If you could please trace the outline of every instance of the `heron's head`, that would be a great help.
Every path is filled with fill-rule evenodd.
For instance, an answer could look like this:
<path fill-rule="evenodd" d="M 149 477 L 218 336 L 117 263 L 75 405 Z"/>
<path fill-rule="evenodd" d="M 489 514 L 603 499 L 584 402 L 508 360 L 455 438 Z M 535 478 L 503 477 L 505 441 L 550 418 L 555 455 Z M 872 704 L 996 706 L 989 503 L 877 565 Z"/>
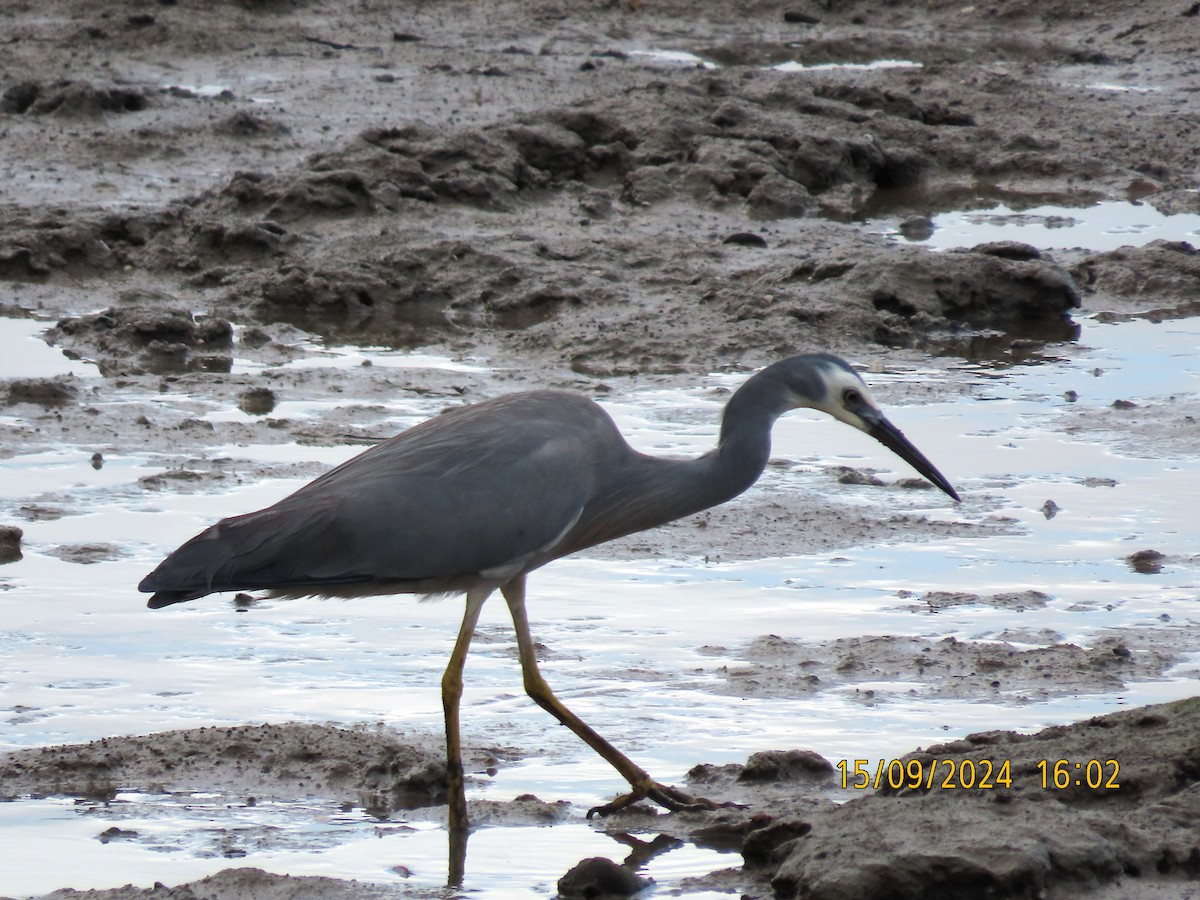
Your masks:
<path fill-rule="evenodd" d="M 774 377 L 784 383 L 791 395 L 792 408 L 812 408 L 823 412 L 872 436 L 907 462 L 924 477 L 956 501 L 960 499 L 953 487 L 924 456 L 882 412 L 865 382 L 847 362 L 830 354 L 819 353 L 796 357 L 778 363 L 768 369 Z"/>

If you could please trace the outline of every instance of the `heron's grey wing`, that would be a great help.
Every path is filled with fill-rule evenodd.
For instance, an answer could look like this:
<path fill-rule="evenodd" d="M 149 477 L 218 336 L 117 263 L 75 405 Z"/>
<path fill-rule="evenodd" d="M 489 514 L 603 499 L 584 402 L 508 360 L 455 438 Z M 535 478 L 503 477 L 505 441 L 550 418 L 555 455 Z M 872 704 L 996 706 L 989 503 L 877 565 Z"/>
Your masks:
<path fill-rule="evenodd" d="M 141 583 L 139 590 L 157 592 L 151 603 L 161 605 L 221 590 L 270 588 L 319 591 L 320 586 L 362 584 L 366 593 L 370 583 L 448 581 L 519 568 L 554 544 L 576 521 L 592 490 L 595 450 L 611 441 L 616 427 L 595 405 L 564 394 L 538 392 L 521 402 L 483 404 L 431 420 L 359 455 L 267 509 L 221 521 L 182 546 Z"/>

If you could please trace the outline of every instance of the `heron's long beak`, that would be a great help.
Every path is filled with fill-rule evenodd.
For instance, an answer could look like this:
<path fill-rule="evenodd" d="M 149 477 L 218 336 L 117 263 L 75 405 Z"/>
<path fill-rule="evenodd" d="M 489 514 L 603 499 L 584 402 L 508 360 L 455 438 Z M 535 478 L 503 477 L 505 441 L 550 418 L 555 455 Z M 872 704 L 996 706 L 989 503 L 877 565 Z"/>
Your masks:
<path fill-rule="evenodd" d="M 881 414 L 877 414 L 867 421 L 867 433 L 908 463 L 920 474 L 934 485 L 956 501 L 960 501 L 960 497 L 950 483 L 922 453 L 909 441 L 901 431 Z"/>

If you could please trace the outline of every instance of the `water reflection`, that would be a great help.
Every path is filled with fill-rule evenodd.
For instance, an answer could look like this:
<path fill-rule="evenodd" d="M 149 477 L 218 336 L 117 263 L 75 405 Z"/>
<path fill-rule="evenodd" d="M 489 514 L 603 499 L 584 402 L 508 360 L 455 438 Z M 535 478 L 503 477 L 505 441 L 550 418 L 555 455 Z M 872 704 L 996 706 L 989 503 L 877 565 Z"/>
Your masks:
<path fill-rule="evenodd" d="M 1062 349 L 1056 345 L 1078 341 L 1082 332 L 1082 326 L 1069 318 L 1022 321 L 1005 330 L 982 330 L 942 335 L 927 335 L 923 347 L 936 355 L 959 357 L 966 362 L 1000 368 L 1062 360 Z"/>
<path fill-rule="evenodd" d="M 382 823 L 313 801 L 283 802 L 264 798 L 249 806 L 244 798 L 215 794 L 118 794 L 107 802 L 51 798 L 0 804 L 0 834 L 21 834 L 21 841 L 0 847 L 4 892 L 14 896 L 40 894 L 66 886 L 78 889 L 116 887 L 132 882 L 146 888 L 158 881 L 173 885 L 196 880 L 237 865 L 255 865 L 272 871 L 350 879 L 371 884 L 403 886 L 441 896 L 480 896 L 529 900 L 555 895 L 556 881 L 584 857 L 605 857 L 624 863 L 665 890 L 677 890 L 682 881 L 741 862 L 736 853 L 685 845 L 670 836 L 651 834 L 608 835 L 592 826 L 573 822 L 553 826 L 511 825 L 481 828 L 474 832 L 461 892 L 440 893 L 447 881 L 446 833 L 436 822 L 413 819 Z"/>
<path fill-rule="evenodd" d="M 901 217 L 926 217 L 929 222 L 939 214 L 968 210 L 987 209 L 1002 205 L 1016 211 L 1023 211 L 1045 206 L 1056 206 L 1065 209 L 1083 208 L 1102 200 L 1104 195 L 1092 191 L 1042 192 L 1013 191 L 987 179 L 978 179 L 969 183 L 933 185 L 921 182 L 896 187 L 880 188 L 874 191 L 859 210 L 855 220 L 870 226 L 878 219 Z"/>
<path fill-rule="evenodd" d="M 897 224 L 876 221 L 878 206 L 862 212 L 868 231 L 893 235 L 909 243 L 917 243 L 937 251 L 999 241 L 1015 241 L 1031 245 L 1041 250 L 1085 248 L 1092 252 L 1110 251 L 1123 246 L 1142 246 L 1155 240 L 1196 242 L 1200 237 L 1200 213 L 1165 214 L 1141 201 L 1106 201 L 1080 205 L 1046 202 L 1045 198 L 1027 197 L 1024 204 L 1013 197 L 981 203 L 978 196 L 971 199 L 963 198 L 962 205 L 936 205 L 933 213 L 925 203 L 917 220 L 905 220 Z"/>
<path fill-rule="evenodd" d="M 91 376 L 98 374 L 98 369 L 94 364 L 81 360 L 47 344 L 43 336 L 54 323 L 31 318 L 0 317 L 0 378 L 40 378 L 64 375 Z"/>

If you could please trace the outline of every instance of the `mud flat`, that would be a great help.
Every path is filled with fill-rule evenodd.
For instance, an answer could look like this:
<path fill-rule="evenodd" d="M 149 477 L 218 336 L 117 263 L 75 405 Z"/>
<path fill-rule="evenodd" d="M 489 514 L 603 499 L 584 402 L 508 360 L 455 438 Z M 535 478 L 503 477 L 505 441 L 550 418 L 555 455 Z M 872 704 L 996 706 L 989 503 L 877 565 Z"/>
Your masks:
<path fill-rule="evenodd" d="M 1002 241 L 938 252 L 888 236 L 924 234 L 938 213 L 1001 202 L 1014 210 L 1115 201 L 1151 204 L 1163 213 L 1198 214 L 1197 4 L 1182 1 L 884 5 L 862 2 L 748 3 L 737 14 L 687 2 L 349 5 L 324 2 L 64 3 L 0 3 L 7 35 L 0 61 L 0 316 L 44 322 L 46 341 L 83 367 L 68 374 L 30 375 L 16 366 L 0 383 L 0 458 L 70 447 L 89 454 L 154 453 L 165 465 L 138 488 L 170 498 L 266 479 L 317 475 L 320 465 L 212 455 L 212 448 L 361 443 L 396 429 L 395 396 L 424 413 L 529 386 L 562 386 L 603 399 L 647 384 L 680 389 L 707 373 L 740 372 L 806 349 L 829 349 L 881 371 L 919 367 L 932 377 L 880 388 L 881 398 L 934 402 L 969 394 L 963 361 L 1019 366 L 1078 336 L 1080 315 L 1107 322 L 1186 320 L 1200 312 L 1200 253 L 1182 239 L 1102 251 Z M 1024 734 L 987 732 L 912 752 L 913 772 L 1007 763 L 1012 785 L 840 788 L 838 770 L 802 747 L 692 770 L 693 790 L 746 806 L 709 813 L 626 812 L 603 825 L 612 834 L 643 830 L 742 853 L 740 864 L 682 884 L 681 892 L 730 891 L 753 897 L 1184 897 L 1200 891 L 1198 705 L 1188 699 Z M 61 795 L 102 803 L 121 792 L 323 799 L 380 814 L 439 821 L 440 750 L 425 739 L 349 722 L 177 730 L 17 751 L 0 759 L 3 798 Z M 1033 629 L 990 644 L 886 635 L 802 645 L 764 634 L 708 689 L 755 698 L 898 678 L 945 697 L 991 699 L 1000 688 L 1038 699 L 1109 690 L 1162 674 L 1194 650 L 1194 622 L 1074 645 Z M 598 557 L 751 559 L 886 541 L 1008 535 L 1020 526 L 983 508 L 957 518 L 891 513 L 888 502 L 832 508 L 786 489 L 598 549 Z M 428 889 L 276 875 L 234 866 L 192 885 L 58 893 L 50 896 L 298 897 L 422 896 Z M 1196 402 L 1182 395 L 1166 404 L 1063 417 L 1063 432 L 1102 431 L 1120 444 L 1195 455 Z M 553 797 L 473 802 L 472 816 L 492 824 L 555 824 L 579 815 Z M 924 613 L 961 605 L 1040 609 L 1036 590 L 924 595 L 916 584 L 910 602 Z M 54 504 L 13 501 L 0 510 L 0 526 L 23 526 L 83 511 L 69 493 Z M 121 558 L 123 547 L 92 543 L 61 546 L 54 555 L 81 565 Z M 409 351 L 435 364 L 392 366 L 394 351 Z M 21 534 L 7 527 L 5 559 L 19 559 Z M 474 748 L 481 767 L 495 748 Z"/>

